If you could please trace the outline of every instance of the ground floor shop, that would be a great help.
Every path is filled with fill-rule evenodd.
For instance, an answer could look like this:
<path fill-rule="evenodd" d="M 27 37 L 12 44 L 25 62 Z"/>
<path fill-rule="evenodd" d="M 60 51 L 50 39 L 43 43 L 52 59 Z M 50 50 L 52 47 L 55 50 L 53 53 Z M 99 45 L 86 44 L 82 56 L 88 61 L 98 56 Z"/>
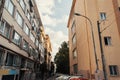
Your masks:
<path fill-rule="evenodd" d="M 35 80 L 36 76 L 35 67 L 34 68 L 35 64 L 35 61 L 32 60 L 21 55 L 20 55 L 17 53 L 13 51 L 8 49 L 1 46 L 0 47 L 0 80 Z M 39 62 L 38 64 L 40 64 Z M 37 68 L 39 68 L 38 66 Z"/>

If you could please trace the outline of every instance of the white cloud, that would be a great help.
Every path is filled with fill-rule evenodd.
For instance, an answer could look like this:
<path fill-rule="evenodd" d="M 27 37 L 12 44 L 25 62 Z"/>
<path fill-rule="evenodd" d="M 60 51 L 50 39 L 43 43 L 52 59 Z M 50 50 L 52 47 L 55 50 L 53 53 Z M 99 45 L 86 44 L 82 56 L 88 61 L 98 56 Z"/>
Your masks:
<path fill-rule="evenodd" d="M 57 28 L 57 25 L 62 24 L 66 24 L 68 20 L 68 15 L 63 15 L 63 17 L 59 18 L 60 19 L 52 17 L 48 15 L 44 15 L 43 17 L 43 15 L 41 16 L 44 26 L 48 26 L 55 27 L 56 26 Z"/>
<path fill-rule="evenodd" d="M 55 15 L 55 11 L 54 11 L 56 7 L 55 6 L 55 0 L 36 0 L 36 1 L 38 4 L 37 5 L 39 9 L 41 16 L 42 22 L 45 27 L 45 33 L 49 35 L 50 37 L 51 42 L 52 46 L 52 62 L 54 58 L 54 57 L 58 51 L 58 49 L 63 41 L 68 41 L 68 39 L 67 35 L 64 34 L 63 31 L 55 31 L 50 28 L 50 27 L 55 28 L 59 27 L 57 26 L 63 24 L 67 24 L 68 19 L 68 15 L 64 15 L 60 18 L 56 18 L 52 16 Z M 61 3 L 62 0 L 56 0 L 60 3 Z M 62 12 L 61 14 L 58 16 L 61 16 Z M 65 27 L 68 25 L 64 26 Z"/>
<path fill-rule="evenodd" d="M 63 0 L 58 0 L 59 3 L 63 2 L 61 1 Z"/>
<path fill-rule="evenodd" d="M 52 58 L 53 56 L 52 61 L 54 57 L 58 51 L 58 49 L 63 41 L 68 41 L 68 39 L 67 35 L 66 35 L 61 31 L 57 31 L 57 32 L 52 30 L 51 28 L 46 27 L 45 30 L 46 33 L 49 34 L 52 46 Z"/>
<path fill-rule="evenodd" d="M 37 4 L 38 2 L 38 8 L 39 6 L 40 13 L 45 14 L 49 14 L 50 15 L 54 14 L 54 10 L 53 10 L 55 6 L 55 1 L 53 0 L 36 0 Z M 42 3 L 42 4 L 41 5 L 41 3 Z"/>

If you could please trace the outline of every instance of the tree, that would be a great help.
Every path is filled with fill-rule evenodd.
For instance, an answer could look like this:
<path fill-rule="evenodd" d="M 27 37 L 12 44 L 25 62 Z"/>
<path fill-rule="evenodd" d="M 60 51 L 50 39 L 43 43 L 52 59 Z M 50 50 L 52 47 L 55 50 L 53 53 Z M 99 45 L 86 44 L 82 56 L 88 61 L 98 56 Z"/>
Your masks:
<path fill-rule="evenodd" d="M 54 60 L 56 64 L 57 68 L 56 72 L 58 73 L 69 74 L 69 52 L 68 43 L 64 41 L 61 45 L 61 48 L 60 46 L 59 50 L 56 55 Z"/>

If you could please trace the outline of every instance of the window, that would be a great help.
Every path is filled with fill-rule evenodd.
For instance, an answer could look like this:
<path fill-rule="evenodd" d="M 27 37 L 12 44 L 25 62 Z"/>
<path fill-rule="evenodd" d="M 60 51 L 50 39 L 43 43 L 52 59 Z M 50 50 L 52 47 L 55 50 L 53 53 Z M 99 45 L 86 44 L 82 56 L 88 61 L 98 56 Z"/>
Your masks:
<path fill-rule="evenodd" d="M 36 40 L 36 45 L 38 48 L 39 44 L 39 43 L 37 39 Z"/>
<path fill-rule="evenodd" d="M 72 39 L 73 46 L 76 42 L 76 35 L 74 35 Z"/>
<path fill-rule="evenodd" d="M 27 63 L 27 68 L 31 68 L 31 70 L 34 66 L 34 62 L 28 60 Z"/>
<path fill-rule="evenodd" d="M 3 56 L 4 50 L 0 49 L 0 66 L 2 64 L 4 55 Z"/>
<path fill-rule="evenodd" d="M 9 52 L 7 52 L 6 65 L 9 66 L 20 66 L 21 62 L 21 58 L 17 55 L 15 55 Z"/>
<path fill-rule="evenodd" d="M 6 22 L 2 20 L 0 23 L 0 31 L 2 34 L 4 36 L 9 39 L 10 33 L 10 25 Z"/>
<path fill-rule="evenodd" d="M 102 12 L 100 14 L 100 18 L 101 20 L 105 20 L 106 18 L 106 13 Z"/>
<path fill-rule="evenodd" d="M 110 75 L 114 76 L 118 75 L 118 69 L 117 65 L 110 65 L 109 68 L 110 71 Z"/>
<path fill-rule="evenodd" d="M 78 70 L 78 65 L 76 64 L 73 65 L 74 74 L 77 74 Z"/>
<path fill-rule="evenodd" d="M 75 31 L 75 22 L 74 20 L 71 28 L 72 35 Z"/>
<path fill-rule="evenodd" d="M 32 31 L 33 29 L 36 33 L 37 28 L 34 22 L 32 22 Z"/>
<path fill-rule="evenodd" d="M 14 11 L 14 6 L 11 0 L 6 0 L 5 5 L 5 7 L 12 16 Z"/>
<path fill-rule="evenodd" d="M 32 54 L 32 49 L 33 49 L 30 45 L 29 48 L 29 52 L 31 56 Z"/>
<path fill-rule="evenodd" d="M 23 0 L 19 0 L 20 5 L 24 11 L 26 10 L 26 6 Z"/>
<path fill-rule="evenodd" d="M 4 33 L 5 21 L 0 21 L 0 32 L 3 33 Z"/>
<path fill-rule="evenodd" d="M 28 44 L 24 39 L 23 41 L 23 49 L 27 51 L 28 51 Z"/>
<path fill-rule="evenodd" d="M 30 36 L 30 37 L 33 42 L 34 44 L 35 42 L 35 38 L 32 33 L 31 31 Z"/>
<path fill-rule="evenodd" d="M 21 68 L 25 68 L 26 67 L 25 63 L 26 65 L 26 59 L 25 58 L 21 58 Z"/>
<path fill-rule="evenodd" d="M 13 33 L 13 37 L 12 38 L 14 43 L 18 45 L 20 45 L 21 37 L 18 33 L 14 31 Z"/>
<path fill-rule="evenodd" d="M 111 45 L 111 37 L 104 37 L 104 41 L 105 45 Z"/>
<path fill-rule="evenodd" d="M 77 52 L 75 48 L 73 51 L 73 59 L 77 57 Z"/>
<path fill-rule="evenodd" d="M 27 9 L 27 17 L 29 21 L 31 21 L 31 17 L 29 11 Z"/>
<path fill-rule="evenodd" d="M 21 64 L 21 59 L 18 55 L 14 55 L 13 66 L 20 66 Z"/>
<path fill-rule="evenodd" d="M 16 14 L 16 20 L 17 22 L 20 26 L 21 28 L 23 25 L 23 19 L 19 13 L 18 11 Z"/>
<path fill-rule="evenodd" d="M 29 36 L 30 30 L 27 25 L 28 24 L 25 24 L 24 29 L 23 29 L 25 33 Z"/>
<path fill-rule="evenodd" d="M 14 55 L 8 52 L 7 55 L 6 65 L 8 66 L 12 66 L 13 64 L 14 59 L 13 61 L 14 58 Z"/>

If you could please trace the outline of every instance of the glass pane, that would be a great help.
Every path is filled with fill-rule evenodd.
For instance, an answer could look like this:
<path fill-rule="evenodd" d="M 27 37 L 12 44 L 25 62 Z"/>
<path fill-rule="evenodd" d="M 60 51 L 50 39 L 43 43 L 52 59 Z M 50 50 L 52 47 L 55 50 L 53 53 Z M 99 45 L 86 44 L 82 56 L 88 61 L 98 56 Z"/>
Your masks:
<path fill-rule="evenodd" d="M 26 33 L 28 36 L 30 31 L 27 25 L 25 25 L 24 28 L 25 33 Z"/>
<path fill-rule="evenodd" d="M 13 3 L 11 1 L 9 2 L 8 11 L 9 11 L 11 15 L 13 15 L 14 7 Z"/>
<path fill-rule="evenodd" d="M 35 38 L 32 33 L 30 33 L 30 37 L 34 44 L 35 41 Z"/>
<path fill-rule="evenodd" d="M 23 49 L 28 50 L 28 44 L 24 39 Z"/>
<path fill-rule="evenodd" d="M 20 26 L 21 28 L 23 24 L 23 19 L 17 11 L 16 15 L 16 19 L 18 23 Z"/>
<path fill-rule="evenodd" d="M 5 23 L 6 22 L 2 21 L 0 23 L 0 32 L 4 33 L 2 32 L 4 32 L 4 27 Z"/>
<path fill-rule="evenodd" d="M 13 42 L 18 45 L 20 45 L 20 38 L 21 40 L 20 36 L 21 35 L 19 35 L 15 32 L 14 31 L 13 38 Z"/>
<path fill-rule="evenodd" d="M 9 38 L 10 32 L 10 25 L 6 23 L 5 29 L 4 32 L 4 36 L 8 38 Z"/>
<path fill-rule="evenodd" d="M 9 53 L 8 52 L 7 59 L 6 65 L 8 66 L 12 66 L 13 64 L 13 55 Z"/>
<path fill-rule="evenodd" d="M 11 0 L 6 0 L 5 3 L 5 7 L 8 8 L 9 2 Z"/>
<path fill-rule="evenodd" d="M 20 4 L 23 9 L 24 11 L 26 7 L 24 1 L 22 0 L 20 0 Z"/>

